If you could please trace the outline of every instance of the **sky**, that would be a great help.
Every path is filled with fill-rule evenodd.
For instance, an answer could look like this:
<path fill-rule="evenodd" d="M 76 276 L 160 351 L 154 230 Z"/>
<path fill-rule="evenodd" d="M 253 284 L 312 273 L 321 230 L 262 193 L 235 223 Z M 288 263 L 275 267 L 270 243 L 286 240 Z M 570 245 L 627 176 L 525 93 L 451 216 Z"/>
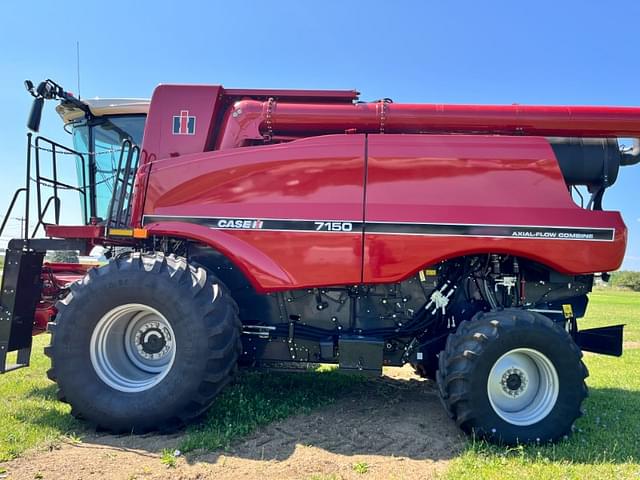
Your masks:
<path fill-rule="evenodd" d="M 24 184 L 26 120 L 32 99 L 24 90 L 23 81 L 51 78 L 77 94 L 76 42 L 80 42 L 80 90 L 82 97 L 149 97 L 158 83 L 190 83 L 221 84 L 228 87 L 278 88 L 357 89 L 364 101 L 388 97 L 397 102 L 431 103 L 640 105 L 640 63 L 638 57 L 640 38 L 635 24 L 640 16 L 640 2 L 634 1 L 504 1 L 299 1 L 163 1 L 56 2 L 35 0 L 28 3 L 5 0 L 0 15 L 0 82 L 5 112 L 0 118 L 0 209 L 2 217 L 15 189 Z M 604 209 L 621 211 L 629 230 L 629 245 L 623 268 L 640 270 L 640 166 L 623 169 L 616 184 L 605 196 Z M 71 138 L 63 132 L 53 104 L 47 104 L 41 128 L 42 134 L 70 145 Z M 67 217 L 78 213 L 76 198 L 62 201 Z M 11 218 L 6 237 L 19 235 L 20 221 Z"/>

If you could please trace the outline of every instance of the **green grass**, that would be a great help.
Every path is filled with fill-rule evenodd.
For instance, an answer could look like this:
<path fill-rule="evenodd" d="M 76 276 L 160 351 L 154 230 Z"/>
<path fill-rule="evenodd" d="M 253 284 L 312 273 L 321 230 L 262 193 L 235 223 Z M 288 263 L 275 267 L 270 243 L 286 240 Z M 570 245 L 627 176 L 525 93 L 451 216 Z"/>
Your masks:
<path fill-rule="evenodd" d="M 163 449 L 161 453 L 161 458 L 160 460 L 162 464 L 163 464 L 169 468 L 175 468 L 177 464 L 177 458 L 174 450 L 167 449 Z"/>
<path fill-rule="evenodd" d="M 622 290 L 604 289 L 598 289 L 590 294 L 590 300 L 586 317 L 580 320 L 578 324 L 580 329 L 587 328 L 591 328 L 622 323 L 626 324 L 624 337 L 626 342 L 640 342 L 640 293 Z"/>
<path fill-rule="evenodd" d="M 368 472 L 369 470 L 369 465 L 365 462 L 357 462 L 352 465 L 352 467 L 353 471 L 360 474 L 364 474 Z"/>
<path fill-rule="evenodd" d="M 78 438 L 78 434 L 85 430 L 83 425 L 73 419 L 70 414 L 70 407 L 56 399 L 56 386 L 47 379 L 45 373 L 49 365 L 49 359 L 43 355 L 42 350 L 49 340 L 47 334 L 34 339 L 32 366 L 0 377 L 0 397 L 2 401 L 0 412 L 0 461 L 5 461 L 18 455 L 26 449 L 39 445 L 52 446 L 59 442 L 62 436 L 67 435 L 73 438 Z"/>

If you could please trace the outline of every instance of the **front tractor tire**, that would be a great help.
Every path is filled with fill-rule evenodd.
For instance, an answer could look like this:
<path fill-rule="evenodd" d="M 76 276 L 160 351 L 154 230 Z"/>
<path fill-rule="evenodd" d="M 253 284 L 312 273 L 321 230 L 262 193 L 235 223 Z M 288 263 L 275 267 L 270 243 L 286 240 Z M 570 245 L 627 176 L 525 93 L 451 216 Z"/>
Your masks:
<path fill-rule="evenodd" d="M 90 270 L 84 279 L 72 285 L 69 295 L 57 305 L 58 313 L 54 322 L 50 323 L 51 343 L 44 351 L 51 359 L 50 378 L 58 383 L 60 397 L 72 405 L 72 415 L 86 420 L 98 427 L 117 433 L 172 429 L 201 415 L 211 404 L 218 393 L 233 377 L 241 350 L 240 329 L 237 306 L 224 286 L 204 269 L 189 265 L 186 260 L 172 255 L 135 253 L 127 257 L 116 259 L 104 266 Z"/>
<path fill-rule="evenodd" d="M 495 443 L 515 444 L 554 441 L 570 433 L 574 422 L 581 414 L 581 405 L 587 394 L 586 379 L 588 372 L 582 360 L 582 353 L 568 333 L 559 325 L 539 313 L 513 309 L 478 314 L 472 320 L 463 322 L 455 333 L 448 338 L 445 349 L 440 355 L 437 379 L 443 404 L 462 430 Z"/>

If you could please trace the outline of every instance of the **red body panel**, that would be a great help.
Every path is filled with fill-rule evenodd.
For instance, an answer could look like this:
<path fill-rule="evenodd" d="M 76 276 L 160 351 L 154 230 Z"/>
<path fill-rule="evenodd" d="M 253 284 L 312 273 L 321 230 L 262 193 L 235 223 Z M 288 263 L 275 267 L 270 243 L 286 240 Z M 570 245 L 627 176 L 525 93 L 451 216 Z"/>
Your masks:
<path fill-rule="evenodd" d="M 105 231 L 105 227 L 101 225 L 83 225 L 79 226 L 71 225 L 61 225 L 49 224 L 44 226 L 47 236 L 61 238 L 71 238 L 94 239 L 103 238 Z"/>
<path fill-rule="evenodd" d="M 426 135 L 370 135 L 367 141 L 363 135 L 334 135 L 300 140 L 286 144 L 208 152 L 154 162 L 149 179 L 144 213 L 148 216 L 323 220 L 347 221 L 509 225 L 616 229 L 613 241 L 599 241 L 394 234 L 350 232 L 316 232 L 244 230 L 219 230 L 171 218 L 148 224 L 151 235 L 185 236 L 206 243 L 228 255 L 245 273 L 260 292 L 341 284 L 394 282 L 440 260 L 473 253 L 511 253 L 536 260 L 559 271 L 576 274 L 616 269 L 621 263 L 626 242 L 626 230 L 619 213 L 587 211 L 576 206 L 570 197 L 552 150 L 545 138 L 529 137 Z M 367 189 L 363 188 L 366 165 Z"/>
<path fill-rule="evenodd" d="M 360 134 L 311 138 L 288 144 L 212 152 L 159 161 L 152 167 L 144 210 L 144 215 L 317 220 L 339 219 L 362 222 L 363 210 L 365 136 Z M 362 234 L 358 232 L 337 235 L 326 232 L 298 232 L 213 230 L 197 225 L 182 223 L 178 220 L 147 225 L 152 235 L 170 231 L 180 234 L 190 235 L 230 255 L 249 276 L 259 290 L 298 288 L 313 285 L 337 285 L 361 282 L 362 253 Z"/>
<path fill-rule="evenodd" d="M 198 86 L 160 85 L 154 91 L 146 121 L 138 171 L 134 183 L 134 193 L 132 201 L 132 226 L 139 228 L 145 196 L 145 192 L 149 170 L 148 164 L 160 159 L 207 151 L 212 143 L 215 135 L 216 119 L 219 109 L 222 87 L 218 86 Z M 193 117 L 195 122 L 193 134 L 174 134 L 174 118 L 184 112 Z"/>
<path fill-rule="evenodd" d="M 160 85 L 155 90 L 152 97 L 145 127 L 142 159 L 143 163 L 147 161 L 205 151 L 210 143 L 214 130 L 218 104 L 222 87 L 216 86 L 196 86 Z M 173 128 L 174 116 L 180 116 L 182 111 L 195 118 L 194 130 L 192 134 L 175 134 Z"/>
<path fill-rule="evenodd" d="M 441 260 L 467 254 L 489 252 L 514 254 L 539 261 L 559 271 L 573 274 L 615 270 L 622 262 L 626 241 L 626 229 L 619 213 L 585 210 L 574 204 L 570 197 L 551 147 L 544 138 L 532 137 L 405 135 L 370 135 L 368 139 L 368 156 L 366 222 L 408 222 L 473 225 L 478 224 L 524 226 L 616 228 L 613 242 L 542 239 L 410 235 L 365 234 L 364 282 L 391 282 L 400 280 L 423 267 Z"/>

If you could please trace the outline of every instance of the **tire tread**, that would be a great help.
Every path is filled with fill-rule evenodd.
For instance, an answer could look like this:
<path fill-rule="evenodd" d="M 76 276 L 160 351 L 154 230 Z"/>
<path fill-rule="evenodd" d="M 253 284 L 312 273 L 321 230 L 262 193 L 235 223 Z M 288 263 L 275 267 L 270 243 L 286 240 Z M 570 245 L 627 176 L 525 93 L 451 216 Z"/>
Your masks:
<path fill-rule="evenodd" d="M 72 302 L 81 302 L 97 277 L 103 277 L 124 270 L 139 270 L 154 275 L 166 276 L 179 288 L 183 289 L 203 314 L 203 321 L 208 331 L 209 346 L 216 344 L 217 348 L 209 348 L 206 361 L 207 368 L 198 388 L 198 393 L 187 405 L 159 424 L 153 426 L 144 424 L 124 425 L 118 422 L 112 423 L 107 419 L 90 421 L 96 428 L 116 433 L 144 433 L 155 430 L 167 432 L 175 429 L 203 414 L 213 402 L 216 396 L 234 377 L 237 371 L 237 361 L 241 352 L 240 328 L 241 324 L 238 314 L 238 308 L 225 285 L 203 267 L 190 265 L 184 258 L 158 252 L 151 254 L 134 253 L 125 257 L 118 257 L 104 266 L 92 269 L 81 281 L 72 283 L 71 294 L 56 303 L 57 314 L 54 322 L 50 322 L 48 328 L 51 333 L 50 345 L 45 348 L 45 353 L 51 360 L 51 366 L 46 375 L 55 382 L 58 376 L 56 370 L 56 350 L 63 347 L 59 344 L 56 333 L 57 325 L 73 320 L 65 317 L 65 311 Z M 72 406 L 71 414 L 76 418 L 85 419 L 89 415 Z M 69 397 L 58 384 L 58 397 L 63 400 Z M 214 297 L 213 293 L 217 284 L 219 294 Z"/>

